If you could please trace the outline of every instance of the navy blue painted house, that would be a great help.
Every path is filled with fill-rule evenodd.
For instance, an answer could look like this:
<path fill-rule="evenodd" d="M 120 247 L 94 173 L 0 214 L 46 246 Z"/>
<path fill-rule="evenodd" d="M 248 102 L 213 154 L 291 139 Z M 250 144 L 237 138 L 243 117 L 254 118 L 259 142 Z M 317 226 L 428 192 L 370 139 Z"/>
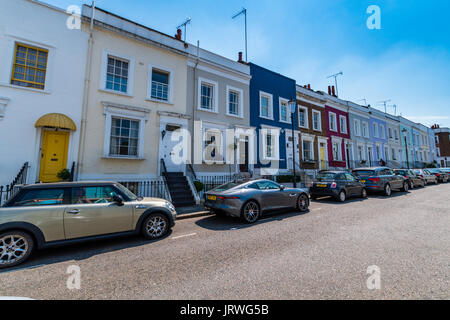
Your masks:
<path fill-rule="evenodd" d="M 250 87 L 250 125 L 257 129 L 257 162 L 254 167 L 255 173 L 266 174 L 275 174 L 285 172 L 292 169 L 292 135 L 291 112 L 289 100 L 296 100 L 296 81 L 274 72 L 249 62 L 251 76 Z M 297 123 L 297 119 L 298 109 L 296 108 L 294 116 L 294 128 L 298 128 Z M 296 148 L 298 144 L 298 130 L 294 130 Z"/>

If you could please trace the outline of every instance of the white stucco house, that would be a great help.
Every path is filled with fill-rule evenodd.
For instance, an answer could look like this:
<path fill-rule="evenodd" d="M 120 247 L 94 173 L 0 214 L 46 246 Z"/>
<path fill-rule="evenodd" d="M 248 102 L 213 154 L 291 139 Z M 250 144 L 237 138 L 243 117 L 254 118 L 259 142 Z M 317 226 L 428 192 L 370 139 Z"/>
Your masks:
<path fill-rule="evenodd" d="M 28 162 L 27 183 L 57 181 L 57 173 L 66 167 L 69 171 L 77 160 L 79 144 L 79 136 L 88 36 L 79 29 L 67 28 L 67 21 L 72 16 L 62 10 L 38 1 L 30 0 L 0 0 L 0 181 L 0 185 L 10 184 L 24 164 Z M 16 20 L 20 11 L 20 23 Z"/>

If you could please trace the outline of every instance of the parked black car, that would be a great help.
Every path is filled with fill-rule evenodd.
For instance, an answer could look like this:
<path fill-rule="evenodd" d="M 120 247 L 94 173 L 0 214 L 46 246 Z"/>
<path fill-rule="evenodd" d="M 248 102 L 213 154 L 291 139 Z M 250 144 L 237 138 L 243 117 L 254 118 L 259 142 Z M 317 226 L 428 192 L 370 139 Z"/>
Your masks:
<path fill-rule="evenodd" d="M 414 172 L 412 170 L 404 169 L 393 169 L 394 173 L 397 175 L 404 176 L 407 181 L 409 185 L 409 188 L 412 189 L 415 187 L 425 187 L 426 183 L 424 178 L 422 178 Z"/>
<path fill-rule="evenodd" d="M 448 182 L 449 178 L 449 174 L 448 174 L 444 171 L 442 169 L 436 168 L 432 168 L 434 169 L 428 169 L 429 172 L 433 174 L 437 177 L 439 183 L 443 183 Z"/>
<path fill-rule="evenodd" d="M 345 202 L 346 199 L 354 196 L 363 197 L 363 198 L 367 197 L 367 192 L 363 182 L 362 184 L 357 177 L 350 173 L 339 171 L 320 171 L 314 181 L 310 185 L 310 194 L 312 199 L 316 199 L 323 196 L 330 196 L 341 202 Z"/>
<path fill-rule="evenodd" d="M 406 179 L 402 176 L 394 174 L 393 170 L 387 167 L 373 167 L 369 168 L 359 168 L 352 171 L 354 175 L 360 179 L 360 182 L 364 183 L 366 188 L 368 192 L 383 192 L 387 196 L 391 196 L 393 189 L 400 190 L 407 192 L 409 189 L 409 185 Z"/>

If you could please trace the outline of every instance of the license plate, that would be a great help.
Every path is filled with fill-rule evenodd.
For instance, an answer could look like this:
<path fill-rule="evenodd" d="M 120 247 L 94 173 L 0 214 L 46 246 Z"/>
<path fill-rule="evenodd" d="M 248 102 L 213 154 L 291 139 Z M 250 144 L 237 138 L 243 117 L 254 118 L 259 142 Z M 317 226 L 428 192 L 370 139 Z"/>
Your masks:
<path fill-rule="evenodd" d="M 215 196 L 208 196 L 207 199 L 210 200 L 216 201 L 217 199 L 217 197 Z"/>
<path fill-rule="evenodd" d="M 367 181 L 365 180 L 360 180 L 361 183 L 365 183 Z"/>
<path fill-rule="evenodd" d="M 325 187 L 323 188 L 327 187 L 327 184 L 318 184 L 315 186 L 320 187 Z"/>

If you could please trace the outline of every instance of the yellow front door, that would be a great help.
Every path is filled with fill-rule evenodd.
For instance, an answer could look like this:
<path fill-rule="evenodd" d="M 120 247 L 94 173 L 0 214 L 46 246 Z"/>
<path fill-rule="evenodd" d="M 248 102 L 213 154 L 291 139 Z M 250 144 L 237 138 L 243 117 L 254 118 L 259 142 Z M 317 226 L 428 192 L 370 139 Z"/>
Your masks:
<path fill-rule="evenodd" d="M 58 172 L 65 168 L 67 164 L 67 156 L 69 140 L 69 132 L 59 131 L 44 131 L 41 154 L 40 172 L 39 177 L 40 182 L 56 182 L 60 180 L 57 177 Z"/>
<path fill-rule="evenodd" d="M 325 170 L 326 169 L 325 160 L 325 148 L 321 146 L 320 149 L 320 154 L 321 164 L 320 168 L 321 170 Z"/>

